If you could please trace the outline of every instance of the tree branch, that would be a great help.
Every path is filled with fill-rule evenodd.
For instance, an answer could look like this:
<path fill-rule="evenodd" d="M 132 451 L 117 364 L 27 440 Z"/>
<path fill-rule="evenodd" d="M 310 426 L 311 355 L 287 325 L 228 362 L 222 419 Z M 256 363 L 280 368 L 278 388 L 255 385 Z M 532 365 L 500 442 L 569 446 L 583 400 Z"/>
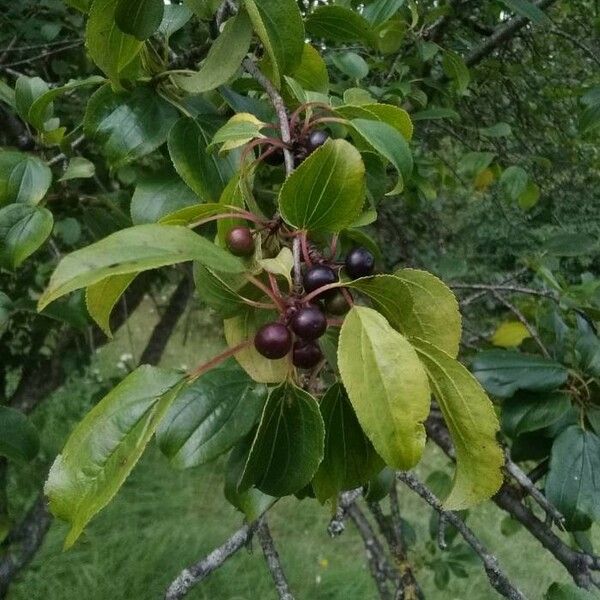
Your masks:
<path fill-rule="evenodd" d="M 274 583 L 280 600 L 294 600 L 294 597 L 290 590 L 282 565 L 269 528 L 266 515 L 263 515 L 259 522 L 256 532 L 258 538 L 270 573 Z"/>
<path fill-rule="evenodd" d="M 503 596 L 511 600 L 526 600 L 523 595 L 510 581 L 502 570 L 495 556 L 491 554 L 465 523 L 455 513 L 443 510 L 441 503 L 433 493 L 412 474 L 408 472 L 399 472 L 396 477 L 416 493 L 431 506 L 450 523 L 456 528 L 465 540 L 477 554 L 482 561 L 490 583 L 494 589 Z"/>
<path fill-rule="evenodd" d="M 187 568 L 182 571 L 170 585 L 165 595 L 165 600 L 178 600 L 184 597 L 190 590 L 194 586 L 202 581 L 215 570 L 224 564 L 224 562 L 246 545 L 251 539 L 259 523 L 256 522 L 250 525 L 246 524 L 238 530 L 227 540 L 219 547 L 214 550 L 203 559 Z"/>

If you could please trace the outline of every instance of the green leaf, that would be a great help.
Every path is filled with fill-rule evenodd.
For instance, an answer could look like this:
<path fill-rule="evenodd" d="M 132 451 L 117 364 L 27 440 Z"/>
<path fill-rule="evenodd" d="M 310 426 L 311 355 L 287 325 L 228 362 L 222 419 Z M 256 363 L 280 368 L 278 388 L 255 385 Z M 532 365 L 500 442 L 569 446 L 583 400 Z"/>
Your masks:
<path fill-rule="evenodd" d="M 338 232 L 350 225 L 360 214 L 364 202 L 365 188 L 365 169 L 359 152 L 350 144 L 343 140 L 330 140 L 308 157 L 288 178 L 280 191 L 279 200 L 280 211 L 287 223 L 299 229 L 304 229 L 314 232 Z"/>
<path fill-rule="evenodd" d="M 152 152 L 166 141 L 170 129 L 176 121 L 178 114 L 174 107 L 155 93 L 151 88 L 141 86 L 136 88 L 131 92 L 115 94 L 109 86 L 103 86 L 93 94 L 88 103 L 84 120 L 84 132 L 87 137 L 99 143 L 102 152 L 113 169 L 117 169 Z"/>
<path fill-rule="evenodd" d="M 22 204 L 12 204 L 0 210 L 0 265 L 10 269 L 15 269 L 41 246 L 52 232 L 53 224 L 53 217 L 51 212 L 44 208 Z"/>
<path fill-rule="evenodd" d="M 515 201 L 525 192 L 529 178 L 528 174 L 523 168 L 516 166 L 511 166 L 504 170 L 500 178 L 500 185 L 503 191 L 510 200 Z"/>
<path fill-rule="evenodd" d="M 193 15 L 192 11 L 188 7 L 184 5 L 169 4 L 164 6 L 164 16 L 157 31 L 167 39 L 172 35 L 184 27 L 186 23 L 190 20 Z"/>
<path fill-rule="evenodd" d="M 332 54 L 331 59 L 334 65 L 344 74 L 353 79 L 362 79 L 368 75 L 369 71 L 369 66 L 365 60 L 359 55 L 353 52 L 346 52 L 342 53 Z"/>
<path fill-rule="evenodd" d="M 595 254 L 597 248 L 598 242 L 594 236 L 580 233 L 558 233 L 553 235 L 545 241 L 543 246 L 546 251 L 555 256 L 570 257 Z"/>
<path fill-rule="evenodd" d="M 470 83 L 470 72 L 464 61 L 460 55 L 450 50 L 443 50 L 442 67 L 447 77 L 453 81 L 456 87 L 457 92 L 461 95 L 465 93 Z"/>
<path fill-rule="evenodd" d="M 265 138 L 261 131 L 266 124 L 258 119 L 253 115 L 249 113 L 237 113 L 222 127 L 216 132 L 210 146 L 222 144 L 220 152 L 224 152 L 242 146 L 256 138 Z"/>
<path fill-rule="evenodd" d="M 385 123 L 396 129 L 408 142 L 412 138 L 413 132 L 413 126 L 408 112 L 401 108 L 392 105 L 379 103 L 375 104 L 368 103 L 360 106 L 349 105 L 336 107 L 335 112 L 348 119 L 364 119 L 378 121 Z"/>
<path fill-rule="evenodd" d="M 317 401 L 309 394 L 289 382 L 272 390 L 266 403 L 261 418 L 243 473 L 238 485 L 238 490 L 244 491 L 252 486 L 269 495 L 280 497 L 297 492 L 311 481 L 323 457 L 324 447 L 324 426 Z"/>
<path fill-rule="evenodd" d="M 563 392 L 542 393 L 518 392 L 512 398 L 505 400 L 502 406 L 502 429 L 511 437 L 515 437 L 521 434 L 542 429 L 558 421 L 563 415 L 569 411 L 571 404 L 569 396 Z"/>
<path fill-rule="evenodd" d="M 372 25 L 378 25 L 386 21 L 396 14 L 400 8 L 404 5 L 405 0 L 376 0 L 365 7 L 362 14 Z"/>
<path fill-rule="evenodd" d="M 9 407 L 0 405 L 0 455 L 16 461 L 30 461 L 38 454 L 40 444 L 37 431 L 24 413 Z"/>
<path fill-rule="evenodd" d="M 253 344 L 235 353 L 235 358 L 253 380 L 260 383 L 278 383 L 285 381 L 291 368 L 288 357 L 276 360 L 270 360 L 261 355 L 254 347 Z M 260 327 L 266 323 L 274 320 L 274 313 L 267 311 L 247 308 L 236 315 L 235 317 L 224 320 L 224 333 L 229 347 L 234 347 L 247 340 L 252 340 Z"/>
<path fill-rule="evenodd" d="M 519 347 L 524 340 L 531 337 L 531 334 L 525 325 L 519 321 L 506 321 L 499 325 L 490 339 L 491 343 L 495 346 L 506 348 Z"/>
<path fill-rule="evenodd" d="M 102 280 L 109 276 L 137 272 L 193 260 L 225 272 L 236 273 L 245 271 L 243 262 L 204 238 L 185 227 L 159 224 L 145 224 L 121 230 L 93 244 L 69 254 L 62 259 L 53 274 L 47 288 L 39 300 L 38 306 L 40 310 L 56 299 L 74 290 L 89 286 Z"/>
<path fill-rule="evenodd" d="M 130 211 L 133 224 L 154 223 L 159 221 L 168 215 L 175 213 L 181 209 L 198 205 L 199 200 L 195 193 L 170 169 L 147 176 L 140 180 L 135 189 L 131 202 Z M 169 223 L 173 224 L 186 224 L 184 223 Z"/>
<path fill-rule="evenodd" d="M 165 5 L 164 0 L 118 0 L 115 12 L 115 21 L 118 27 L 122 32 L 132 35 L 140 41 L 146 40 L 158 29 L 162 22 L 165 9 Z"/>
<path fill-rule="evenodd" d="M 236 171 L 237 161 L 237 156 L 233 152 L 225 157 L 219 157 L 206 151 L 220 123 L 213 118 L 199 116 L 196 120 L 184 117 L 175 124 L 169 133 L 168 140 L 169 153 L 174 166 L 179 175 L 192 190 L 207 202 L 217 202 L 225 187 Z"/>
<path fill-rule="evenodd" d="M 374 41 L 374 36 L 369 22 L 356 12 L 346 7 L 329 5 L 331 6 L 321 6 L 311 13 L 306 20 L 306 27 L 307 31 L 311 36 L 339 42 L 365 42 L 371 45 Z"/>
<path fill-rule="evenodd" d="M 59 96 L 77 89 L 92 86 L 97 86 L 106 82 L 105 78 L 98 76 L 92 76 L 79 80 L 70 80 L 64 85 L 50 89 L 36 98 L 31 104 L 27 112 L 26 119 L 37 129 L 43 132 L 45 123 L 48 119 L 52 111 L 52 102 Z"/>
<path fill-rule="evenodd" d="M 95 167 L 94 163 L 83 157 L 72 157 L 69 161 L 67 168 L 59 181 L 66 181 L 76 179 L 93 177 L 95 173 Z"/>
<path fill-rule="evenodd" d="M 535 24 L 542 25 L 550 25 L 552 22 L 545 12 L 529 0 L 501 0 L 503 4 L 516 13 L 527 18 Z"/>
<path fill-rule="evenodd" d="M 90 411 L 72 432 L 65 446 L 52 465 L 45 487 L 51 512 L 59 518 L 70 523 L 71 529 L 65 541 L 65 548 L 72 546 L 92 517 L 111 501 L 137 462 L 160 421 L 172 402 L 182 377 L 179 373 L 142 365 L 128 376 Z"/>
<path fill-rule="evenodd" d="M 313 480 L 312 485 L 318 500 L 322 503 L 331 498 L 335 498 L 339 492 L 352 489 L 365 484 L 379 472 L 385 465 L 362 430 L 343 387 L 339 384 L 334 384 L 326 393 L 320 403 L 321 414 L 325 425 L 325 447 L 323 459 Z"/>
<path fill-rule="evenodd" d="M 432 107 L 425 110 L 420 111 L 412 114 L 412 119 L 414 122 L 419 121 L 430 120 L 453 119 L 459 119 L 458 113 L 452 109 L 439 107 Z"/>
<path fill-rule="evenodd" d="M 491 138 L 496 138 L 507 137 L 512 134 L 512 130 L 509 124 L 504 122 L 498 122 L 492 126 L 483 128 L 479 128 L 480 134 L 486 137 Z"/>
<path fill-rule="evenodd" d="M 272 71 L 272 80 L 278 88 L 282 76 L 292 73 L 300 63 L 305 41 L 304 23 L 296 0 L 243 0 L 255 30 L 263 45 L 269 60 L 269 66 Z"/>
<path fill-rule="evenodd" d="M 567 379 L 569 373 L 563 365 L 543 357 L 525 354 L 513 351 L 495 350 L 481 352 L 477 354 L 472 366 L 473 373 L 488 392 L 501 398 L 507 398 L 513 395 L 519 389 L 534 392 L 543 392 L 552 390 L 561 386 Z"/>
<path fill-rule="evenodd" d="M 421 360 L 426 368 L 433 393 L 437 400 L 454 442 L 456 453 L 456 469 L 452 490 L 444 503 L 447 510 L 459 510 L 467 508 L 490 498 L 501 486 L 503 479 L 502 469 L 504 462 L 504 455 L 496 440 L 499 424 L 492 404 L 479 383 L 465 367 L 451 356 L 427 341 L 414 339 L 413 343 Z"/>
<path fill-rule="evenodd" d="M 96 64 L 109 78 L 115 85 L 119 85 L 119 81 L 124 75 L 124 70 L 134 61 L 144 45 L 134 37 L 120 31 L 115 21 L 115 13 L 120 0 L 93 0 L 90 11 L 85 34 L 85 43 L 91 57 Z"/>
<path fill-rule="evenodd" d="M 405 138 L 393 127 L 387 123 L 363 119 L 352 119 L 349 124 L 373 149 L 391 163 L 398 173 L 398 181 L 396 185 L 386 196 L 397 194 L 403 190 L 405 182 L 410 178 L 413 168 L 413 160 L 409 146 Z"/>
<path fill-rule="evenodd" d="M 47 83 L 39 77 L 30 77 L 23 75 L 18 78 L 15 84 L 15 106 L 18 113 L 24 120 L 29 121 L 29 111 L 36 100 L 44 96 L 49 91 L 49 87 Z M 45 105 L 44 120 L 50 118 L 52 114 L 52 106 Z"/>
<path fill-rule="evenodd" d="M 312 45 L 305 43 L 300 62 L 292 73 L 293 79 L 301 85 L 304 90 L 307 90 L 327 94 L 329 90 L 329 76 L 326 64 L 318 51 Z"/>
<path fill-rule="evenodd" d="M 592 593 L 573 584 L 558 583 L 554 582 L 549 588 L 544 596 L 544 600 L 593 600 L 594 597 Z"/>
<path fill-rule="evenodd" d="M 207 463 L 229 450 L 249 433 L 256 423 L 262 411 L 267 395 L 267 386 L 255 383 L 234 360 L 230 360 L 210 371 L 180 391 L 177 397 L 157 430 L 157 440 L 161 450 L 176 468 L 184 469 Z"/>
<path fill-rule="evenodd" d="M 561 432 L 553 443 L 548 475 L 546 479 L 545 492 L 548 499 L 564 516 L 570 529 L 588 529 L 589 523 L 586 517 L 594 521 L 600 520 L 600 483 L 597 477 L 600 467 L 600 438 L 593 433 L 582 429 L 577 425 L 572 425 Z"/>
<path fill-rule="evenodd" d="M 137 272 L 118 275 L 110 276 L 88 287 L 85 294 L 86 306 L 89 314 L 96 323 L 109 338 L 113 338 L 110 323 L 110 317 L 113 309 L 119 299 L 137 275 Z"/>
<path fill-rule="evenodd" d="M 236 207 L 230 207 L 217 203 L 206 203 L 204 204 L 194 204 L 169 213 L 159 219 L 159 223 L 171 225 L 184 225 L 190 227 L 199 222 L 217 215 L 232 213 L 236 213 Z M 242 224 L 246 224 L 245 220 Z"/>
<path fill-rule="evenodd" d="M 246 195 L 252 184 L 247 180 L 251 177 L 243 176 L 241 172 L 237 172 L 228 182 L 219 199 L 219 204 L 228 207 L 236 207 L 242 209 L 246 209 Z M 226 247 L 227 236 L 232 228 L 239 226 L 243 226 L 247 224 L 245 220 L 230 218 L 232 219 L 219 219 L 217 223 L 217 234 L 220 245 Z M 232 211 L 228 209 L 229 212 L 234 212 Z M 249 194 L 251 197 L 251 190 Z"/>
<path fill-rule="evenodd" d="M 519 196 L 518 201 L 519 206 L 524 210 L 528 210 L 537 204 L 539 200 L 540 196 L 540 190 L 537 184 L 533 181 L 529 181 L 523 193 Z"/>
<path fill-rule="evenodd" d="M 338 362 L 342 380 L 363 430 L 385 462 L 395 468 L 406 470 L 416 465 L 422 454 L 426 438 L 423 423 L 429 412 L 430 392 L 426 374 L 414 349 L 404 336 L 393 329 L 385 318 L 373 309 L 354 306 L 348 314 L 341 329 L 338 353 Z"/>
<path fill-rule="evenodd" d="M 23 159 L 15 165 L 11 171 L 6 184 L 5 199 L 11 202 L 22 203 L 32 205 L 36 205 L 42 200 L 49 188 L 52 182 L 52 173 L 49 167 L 39 159 L 37 157 L 24 155 Z"/>
<path fill-rule="evenodd" d="M 579 119 L 579 131 L 584 135 L 594 132 L 600 127 L 600 102 L 587 107 L 582 113 Z"/>
<path fill-rule="evenodd" d="M 282 276 L 286 279 L 289 285 L 289 289 L 291 290 L 293 286 L 291 275 L 294 261 L 292 251 L 287 247 L 283 247 L 276 257 L 267 259 L 261 259 L 257 261 L 262 268 L 269 273 Z"/>
<path fill-rule="evenodd" d="M 276 499 L 272 496 L 267 495 L 254 487 L 244 491 L 238 491 L 237 487 L 247 461 L 254 435 L 251 435 L 238 444 L 232 451 L 228 460 L 225 473 L 225 479 L 224 494 L 226 498 L 234 507 L 243 512 L 248 523 L 256 520 L 273 504 Z"/>
<path fill-rule="evenodd" d="M 250 20 L 246 11 L 241 11 L 236 15 L 228 20 L 221 33 L 211 47 L 206 58 L 198 72 L 191 75 L 172 75 L 173 79 L 180 88 L 192 94 L 199 94 L 215 89 L 224 84 L 235 75 L 249 50 L 252 37 L 252 29 Z"/>

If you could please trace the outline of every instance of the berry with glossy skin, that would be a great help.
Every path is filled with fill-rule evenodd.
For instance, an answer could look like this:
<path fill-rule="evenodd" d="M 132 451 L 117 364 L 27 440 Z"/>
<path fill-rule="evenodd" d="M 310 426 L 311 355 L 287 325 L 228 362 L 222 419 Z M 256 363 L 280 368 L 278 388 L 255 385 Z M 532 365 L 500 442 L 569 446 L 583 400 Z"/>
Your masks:
<path fill-rule="evenodd" d="M 345 263 L 346 271 L 351 278 L 355 279 L 371 275 L 374 271 L 375 261 L 373 254 L 363 247 L 357 247 L 350 251 L 346 257 Z"/>
<path fill-rule="evenodd" d="M 253 254 L 255 247 L 255 243 L 251 231 L 248 227 L 240 226 L 241 227 L 236 227 L 230 230 L 226 238 L 226 244 L 231 253 L 237 256 L 249 256 Z"/>
<path fill-rule="evenodd" d="M 292 359 L 294 365 L 299 368 L 308 369 L 317 365 L 323 357 L 323 355 L 318 345 L 314 342 L 309 342 L 299 341 L 294 344 Z"/>
<path fill-rule="evenodd" d="M 322 336 L 325 332 L 327 328 L 327 319 L 321 310 L 315 306 L 306 306 L 297 311 L 294 315 L 291 321 L 291 327 L 294 333 L 305 340 L 314 340 Z"/>
<path fill-rule="evenodd" d="M 291 333 L 287 327 L 281 323 L 274 322 L 265 325 L 259 329 L 255 336 L 254 343 L 256 350 L 262 355 L 269 359 L 279 359 L 285 357 L 289 352 L 292 346 L 292 337 Z"/>
<path fill-rule="evenodd" d="M 335 290 L 331 295 L 325 299 L 325 308 L 328 313 L 333 315 L 340 316 L 345 314 L 349 311 L 350 307 L 343 293 L 339 290 Z"/>
<path fill-rule="evenodd" d="M 326 131 L 322 130 L 313 130 L 309 135 L 306 146 L 309 153 L 313 152 L 324 144 L 328 140 L 330 136 Z"/>
<path fill-rule="evenodd" d="M 308 294 L 325 285 L 336 283 L 338 280 L 337 274 L 330 267 L 323 265 L 317 265 L 310 268 L 305 272 L 303 280 L 304 288 Z"/>

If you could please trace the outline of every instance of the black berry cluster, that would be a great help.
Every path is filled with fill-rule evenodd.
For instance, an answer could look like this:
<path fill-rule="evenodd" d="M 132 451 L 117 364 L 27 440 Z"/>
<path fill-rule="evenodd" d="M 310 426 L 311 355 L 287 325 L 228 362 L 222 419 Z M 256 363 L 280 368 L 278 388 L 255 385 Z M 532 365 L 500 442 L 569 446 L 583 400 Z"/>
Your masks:
<path fill-rule="evenodd" d="M 313 130 L 306 134 L 299 132 L 293 132 L 293 137 L 290 149 L 293 155 L 295 167 L 299 166 L 306 158 L 325 143 L 330 137 L 326 131 L 322 130 Z M 272 146 L 263 159 L 265 163 L 271 166 L 281 166 L 284 162 L 284 155 L 282 147 L 278 146 Z"/>

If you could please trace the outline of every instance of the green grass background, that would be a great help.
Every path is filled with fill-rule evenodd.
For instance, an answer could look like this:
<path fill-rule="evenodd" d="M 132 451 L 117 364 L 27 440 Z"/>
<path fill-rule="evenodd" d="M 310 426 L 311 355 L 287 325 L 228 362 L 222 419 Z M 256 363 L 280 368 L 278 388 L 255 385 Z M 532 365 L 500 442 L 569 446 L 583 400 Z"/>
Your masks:
<path fill-rule="evenodd" d="M 94 519 L 73 549 L 63 553 L 62 544 L 68 527 L 54 521 L 39 554 L 10 590 L 9 600 L 145 600 L 161 598 L 166 586 L 183 567 L 198 559 L 225 540 L 242 522 L 241 516 L 223 499 L 222 461 L 184 472 L 174 471 L 152 442 L 143 458 L 112 503 Z M 328 507 L 321 507 L 316 501 L 285 498 L 271 512 L 271 527 L 292 588 L 298 600 L 366 600 L 378 598 L 367 568 L 362 543 L 351 523 L 338 539 L 329 539 L 326 530 L 330 515 Z M 41 431 L 43 448 L 39 459 L 13 473 L 10 491 L 14 507 L 24 504 L 45 476 L 49 462 L 60 449 L 73 426 L 99 397 L 99 389 L 125 373 L 124 363 L 135 364 L 158 315 L 151 301 L 146 301 L 112 343 L 98 351 L 89 370 L 71 380 L 37 411 L 35 421 Z M 530 599 L 542 598 L 552 581 L 569 582 L 566 572 L 523 530 L 506 538 L 499 529 L 505 515 L 490 502 L 471 511 L 467 522 L 498 557 L 505 570 Z M 428 533 L 430 509 L 405 488 L 400 488 L 401 513 L 416 529 L 417 543 L 409 550 L 418 579 L 428 600 L 485 600 L 499 597 L 489 586 L 482 568 L 478 565 L 468 567 L 469 578 L 452 578 L 446 591 L 437 590 L 427 562 L 439 554 Z M 252 600 L 276 598 L 259 547 L 240 552 L 187 596 L 191 599 Z M 209 312 L 193 309 L 182 319 L 163 357 L 164 366 L 195 366 L 213 355 L 223 343 L 220 332 Z M 434 469 L 450 469 L 450 464 L 431 447 L 418 469 L 423 478 Z"/>

